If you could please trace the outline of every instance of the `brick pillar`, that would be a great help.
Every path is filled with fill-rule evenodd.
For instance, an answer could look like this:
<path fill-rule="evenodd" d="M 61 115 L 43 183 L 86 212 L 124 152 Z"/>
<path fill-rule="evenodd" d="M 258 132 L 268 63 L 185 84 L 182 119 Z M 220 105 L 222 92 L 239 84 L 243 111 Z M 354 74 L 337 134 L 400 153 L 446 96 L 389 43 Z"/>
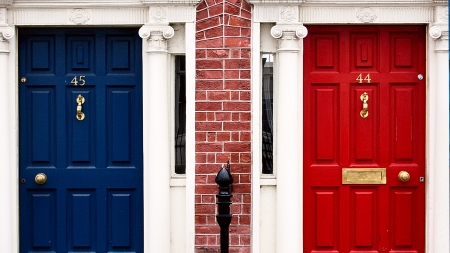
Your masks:
<path fill-rule="evenodd" d="M 219 233 L 220 229 L 216 221 L 216 196 L 218 188 L 214 181 L 216 175 L 222 166 L 230 159 L 232 175 L 234 179 L 231 212 L 233 216 L 230 228 L 230 252 L 250 252 L 251 170 L 251 141 L 250 64 L 251 9 L 248 3 L 243 0 L 206 0 L 197 7 L 196 40 L 196 121 L 195 125 L 196 135 L 196 157 L 195 218 L 196 228 L 195 245 L 196 253 L 219 252 Z"/>

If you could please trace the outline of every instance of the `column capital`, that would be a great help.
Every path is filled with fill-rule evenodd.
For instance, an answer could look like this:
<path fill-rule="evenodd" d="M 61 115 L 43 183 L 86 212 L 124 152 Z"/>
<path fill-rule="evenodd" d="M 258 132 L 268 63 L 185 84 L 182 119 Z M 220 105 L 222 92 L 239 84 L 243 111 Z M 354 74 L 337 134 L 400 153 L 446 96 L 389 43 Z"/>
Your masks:
<path fill-rule="evenodd" d="M 429 30 L 429 36 L 435 40 L 435 51 L 448 51 L 449 49 L 448 45 L 449 41 L 449 32 L 447 27 L 446 26 L 436 25 L 437 26 L 432 26 Z"/>
<path fill-rule="evenodd" d="M 307 36 L 308 32 L 307 28 L 300 23 L 290 23 L 286 24 L 278 24 L 271 28 L 271 34 L 274 38 L 278 39 L 278 51 L 290 51 L 295 52 L 300 50 L 299 39 L 303 39 Z"/>
<path fill-rule="evenodd" d="M 174 30 L 171 26 L 158 24 L 159 25 L 147 24 L 139 28 L 139 36 L 144 39 L 148 39 L 148 52 L 167 52 L 167 40 L 174 36 Z"/>

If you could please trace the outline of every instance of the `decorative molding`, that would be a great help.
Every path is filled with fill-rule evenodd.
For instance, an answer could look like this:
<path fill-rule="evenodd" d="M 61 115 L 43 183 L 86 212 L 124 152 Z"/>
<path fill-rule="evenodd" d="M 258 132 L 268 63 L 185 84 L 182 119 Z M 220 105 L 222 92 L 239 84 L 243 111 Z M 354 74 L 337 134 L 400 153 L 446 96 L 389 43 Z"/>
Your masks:
<path fill-rule="evenodd" d="M 288 6 L 290 5 L 279 8 L 279 14 L 280 20 L 278 21 L 285 23 L 285 22 L 287 23 L 296 22 L 298 19 L 298 7 L 296 6 Z"/>
<path fill-rule="evenodd" d="M 402 6 L 390 7 L 392 6 L 384 7 L 376 7 L 364 8 L 351 6 L 347 7 L 343 6 L 338 7 L 336 6 L 328 7 L 324 6 L 316 7 L 302 7 L 299 10 L 299 22 L 306 24 L 308 23 L 313 24 L 323 24 L 327 23 L 340 24 L 358 23 L 365 22 L 370 22 L 374 24 L 390 24 L 413 23 L 417 24 L 420 23 L 426 24 L 434 21 L 434 6 L 410 7 Z"/>
<path fill-rule="evenodd" d="M 148 15 L 148 8 L 145 7 L 141 8 L 98 8 L 76 9 L 71 8 L 67 9 L 24 9 L 20 8 L 16 9 L 9 9 L 8 12 L 12 18 L 11 22 L 16 25 L 72 25 L 76 24 L 83 25 L 141 25 L 147 23 Z"/>
<path fill-rule="evenodd" d="M 86 10 L 82 9 L 76 9 L 69 12 L 68 17 L 69 21 L 76 24 L 83 24 L 87 23 L 90 19 L 90 15 Z"/>
<path fill-rule="evenodd" d="M 435 39 L 435 40 L 440 38 L 442 35 L 442 31 L 440 27 L 434 26 L 429 29 L 429 34 L 431 38 Z"/>
<path fill-rule="evenodd" d="M 436 19 L 437 19 L 436 22 L 441 23 L 448 23 L 448 7 L 446 6 L 437 6 L 436 9 L 436 14 L 437 12 Z"/>
<path fill-rule="evenodd" d="M 0 24 L 6 24 L 6 8 L 0 8 Z"/>
<path fill-rule="evenodd" d="M 139 36 L 144 39 L 148 39 L 148 48 L 147 52 L 167 52 L 168 45 L 166 41 L 174 36 L 174 30 L 171 26 L 167 25 L 155 25 L 147 24 L 140 28 L 139 32 Z"/>
<path fill-rule="evenodd" d="M 149 8 L 149 18 L 150 18 L 149 22 L 152 23 L 166 23 L 167 21 L 167 12 L 168 7 L 156 6 L 152 6 L 150 7 Z"/>
<path fill-rule="evenodd" d="M 15 32 L 14 28 L 13 28 L 9 26 L 3 25 L 5 26 L 0 26 L 0 32 L 2 36 L 1 35 L 0 39 L 4 39 L 9 40 L 15 36 Z"/>
<path fill-rule="evenodd" d="M 377 13 L 371 8 L 360 8 L 357 12 L 357 14 L 356 15 L 359 20 L 364 23 L 370 23 L 375 21 L 377 17 Z"/>
<path fill-rule="evenodd" d="M 159 5 L 163 4 L 174 5 L 174 4 L 181 5 L 187 5 L 194 6 L 200 3 L 203 0 L 141 0 L 142 4 L 149 5 L 147 6 L 155 5 Z"/>

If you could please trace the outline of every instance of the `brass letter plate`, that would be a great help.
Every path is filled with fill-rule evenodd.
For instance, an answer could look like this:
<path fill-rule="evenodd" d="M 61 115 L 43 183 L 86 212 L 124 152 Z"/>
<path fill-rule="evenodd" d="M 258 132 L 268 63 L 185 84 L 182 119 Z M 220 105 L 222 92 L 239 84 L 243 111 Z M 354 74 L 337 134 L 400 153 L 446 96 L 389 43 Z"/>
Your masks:
<path fill-rule="evenodd" d="M 386 184 L 386 168 L 342 168 L 342 184 Z"/>

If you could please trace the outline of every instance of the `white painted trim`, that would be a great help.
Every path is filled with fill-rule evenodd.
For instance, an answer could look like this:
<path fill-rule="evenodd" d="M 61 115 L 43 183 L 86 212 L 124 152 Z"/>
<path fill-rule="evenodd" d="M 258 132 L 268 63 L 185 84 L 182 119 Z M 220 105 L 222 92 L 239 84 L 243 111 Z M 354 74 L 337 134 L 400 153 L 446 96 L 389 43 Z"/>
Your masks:
<path fill-rule="evenodd" d="M 195 23 L 186 23 L 185 27 L 186 69 L 186 134 L 186 204 L 186 246 L 185 253 L 194 253 L 195 243 L 195 58 L 196 54 L 195 49 Z"/>
<path fill-rule="evenodd" d="M 321 24 L 328 25 L 339 24 L 426 24 L 430 27 L 437 26 L 444 32 L 433 30 L 431 34 L 434 38 L 441 38 L 436 40 L 427 35 L 427 73 L 428 83 L 427 87 L 426 158 L 426 247 L 425 252 L 449 252 L 449 181 L 449 118 L 448 105 L 449 101 L 448 52 L 448 20 L 447 3 L 407 3 L 403 1 L 396 1 L 398 5 L 393 6 L 394 1 L 390 1 L 391 5 L 378 2 L 372 6 L 367 1 L 359 3 L 350 2 L 340 5 L 343 1 L 332 4 L 317 0 L 315 2 L 307 1 L 302 4 L 293 2 L 283 3 L 276 1 L 250 1 L 255 4 L 253 14 L 253 26 L 263 27 L 263 23 L 278 23 L 282 24 L 291 23 L 298 20 L 306 24 Z M 272 203 L 272 208 L 277 209 L 289 207 L 281 205 L 276 206 L 270 198 L 266 200 L 262 197 L 260 188 L 265 180 L 261 175 L 258 179 L 255 174 L 261 170 L 259 143 L 253 143 L 253 196 L 252 201 L 254 221 L 252 225 L 252 253 L 259 253 L 261 240 L 267 240 L 267 236 L 262 234 L 260 222 L 266 220 L 261 214 L 267 214 L 266 209 L 271 208 L 266 206 L 262 210 L 261 203 Z M 260 72 L 254 70 L 260 67 L 260 55 L 255 48 L 265 48 L 260 38 L 268 35 L 258 34 L 254 30 L 253 34 L 252 55 L 254 64 L 252 72 L 252 98 L 260 97 Z M 252 140 L 260 140 L 260 124 L 256 125 L 261 114 L 261 108 L 258 101 L 252 101 L 253 129 Z M 369 19 L 360 19 L 357 14 L 361 9 L 368 12 Z M 283 182 L 277 177 L 275 184 L 277 191 Z M 296 238 L 302 238 L 302 231 L 294 231 Z M 303 183 L 301 174 L 298 178 L 301 190 Z M 302 78 L 299 78 L 298 85 L 302 87 Z M 303 209 L 300 210 L 299 216 L 303 217 Z M 288 229 L 288 233 L 292 235 L 293 231 Z M 280 95 L 274 94 L 274 100 Z M 298 142 L 302 140 L 299 135 Z M 292 110 L 287 112 L 292 115 Z M 299 128 L 301 134 L 303 129 Z M 278 245 L 279 241 L 273 243 Z M 291 189 L 296 190 L 297 186 Z"/>

